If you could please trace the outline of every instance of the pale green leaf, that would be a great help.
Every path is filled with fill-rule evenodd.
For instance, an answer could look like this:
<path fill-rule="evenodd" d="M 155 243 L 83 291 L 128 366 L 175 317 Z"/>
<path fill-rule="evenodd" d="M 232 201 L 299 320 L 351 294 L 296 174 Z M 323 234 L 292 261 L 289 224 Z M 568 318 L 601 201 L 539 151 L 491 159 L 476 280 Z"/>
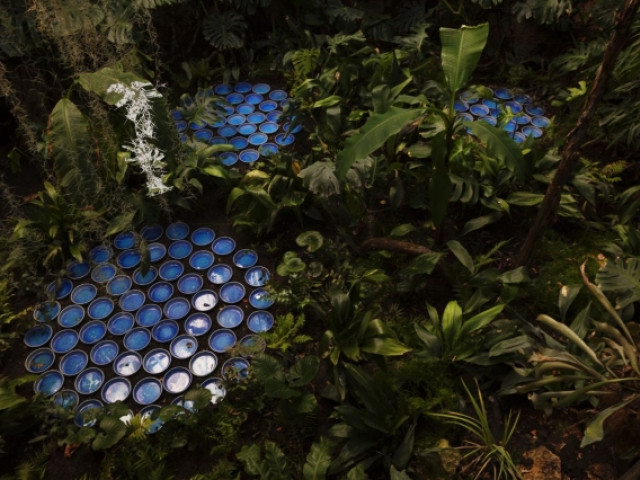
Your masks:
<path fill-rule="evenodd" d="M 326 478 L 326 474 L 332 460 L 332 443 L 325 437 L 320 437 L 319 442 L 314 442 L 311 446 L 310 450 L 306 457 L 306 461 L 303 467 L 303 473 L 305 480 L 322 480 Z"/>
<path fill-rule="evenodd" d="M 461 243 L 456 240 L 452 240 L 446 243 L 451 251 L 456 257 L 464 267 L 468 269 L 471 274 L 475 273 L 476 269 L 473 259 L 465 247 Z"/>
<path fill-rule="evenodd" d="M 463 26 L 458 29 L 444 28 L 440 28 L 440 38 L 442 46 L 441 55 L 442 67 L 444 71 L 447 84 L 452 92 L 455 92 L 464 86 L 471 76 L 476 67 L 487 40 L 489 31 L 489 25 L 485 23 L 477 26 Z"/>

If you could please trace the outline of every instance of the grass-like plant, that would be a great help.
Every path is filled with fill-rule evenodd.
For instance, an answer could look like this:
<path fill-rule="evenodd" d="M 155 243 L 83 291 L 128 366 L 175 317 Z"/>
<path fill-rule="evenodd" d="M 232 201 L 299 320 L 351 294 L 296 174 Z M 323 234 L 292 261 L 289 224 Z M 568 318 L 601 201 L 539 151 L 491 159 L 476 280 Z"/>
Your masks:
<path fill-rule="evenodd" d="M 465 465 L 464 470 L 470 470 L 475 469 L 476 473 L 474 480 L 479 478 L 483 473 L 491 469 L 494 479 L 521 479 L 522 476 L 509 451 L 507 446 L 516 429 L 520 415 L 520 410 L 516 413 L 510 409 L 504 420 L 504 424 L 500 439 L 496 439 L 491 427 L 481 390 L 476 381 L 477 393 L 477 399 L 471 392 L 463 380 L 463 385 L 473 409 L 474 415 L 452 411 L 440 413 L 433 413 L 432 416 L 441 418 L 447 423 L 463 428 L 469 435 L 464 446 L 456 448 L 467 450 L 463 458 L 470 459 L 470 463 Z"/>

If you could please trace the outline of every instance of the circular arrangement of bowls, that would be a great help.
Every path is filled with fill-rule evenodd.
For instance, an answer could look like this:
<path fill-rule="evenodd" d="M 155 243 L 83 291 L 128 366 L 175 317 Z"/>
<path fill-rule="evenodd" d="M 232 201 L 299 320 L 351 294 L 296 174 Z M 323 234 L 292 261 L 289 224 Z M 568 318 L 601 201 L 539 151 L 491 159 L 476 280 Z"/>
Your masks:
<path fill-rule="evenodd" d="M 175 222 L 166 226 L 152 225 L 137 232 L 125 232 L 89 251 L 89 262 L 70 262 L 64 276 L 49 282 L 45 287 L 47 299 L 37 304 L 33 312 L 34 324 L 24 335 L 24 343 L 30 349 L 24 363 L 26 371 L 40 375 L 34 383 L 34 392 L 53 398 L 55 405 L 73 410 L 75 424 L 87 426 L 95 422 L 95 412 L 107 404 L 122 402 L 145 406 L 154 411 L 160 407 L 153 404 L 163 397 L 173 397 L 158 404 L 178 402 L 188 410 L 194 407 L 181 396 L 195 382 L 213 393 L 212 403 L 216 403 L 226 396 L 224 381 L 234 381 L 246 377 L 251 356 L 265 350 L 266 342 L 258 334 L 272 329 L 275 317 L 267 310 L 275 301 L 266 288 L 271 272 L 259 264 L 256 250 L 238 247 L 232 236 L 218 235 L 210 227 L 200 226 L 193 230 L 185 222 Z M 269 86 L 257 85 L 246 93 L 230 91 L 243 96 L 242 109 L 245 119 L 241 125 L 254 125 L 251 134 L 269 136 L 276 133 L 281 112 L 276 109 L 269 111 L 268 97 Z"/>
<path fill-rule="evenodd" d="M 550 119 L 545 116 L 545 109 L 540 106 L 534 105 L 531 97 L 527 95 L 502 87 L 494 89 L 492 98 L 483 98 L 479 92 L 474 90 L 468 90 L 462 93 L 454 105 L 455 112 L 460 120 L 469 122 L 482 121 L 504 129 L 516 143 L 524 143 L 528 137 L 538 138 L 543 135 L 543 129 L 550 125 Z"/>
<path fill-rule="evenodd" d="M 253 164 L 261 157 L 276 154 L 280 146 L 287 146 L 295 141 L 294 133 L 300 132 L 302 128 L 292 113 L 293 102 L 284 90 L 272 89 L 270 85 L 261 82 L 253 85 L 247 82 L 240 82 L 234 85 L 219 84 L 214 87 L 198 91 L 194 97 L 182 97 L 180 105 L 172 112 L 176 128 L 181 135 L 181 140 L 185 142 L 190 140 L 211 144 L 229 143 L 239 151 L 218 154 L 222 164 L 228 166 L 233 166 L 239 161 L 245 164 Z M 197 102 L 212 97 L 218 101 Z M 256 147 L 270 144 L 270 148 L 261 149 Z"/>

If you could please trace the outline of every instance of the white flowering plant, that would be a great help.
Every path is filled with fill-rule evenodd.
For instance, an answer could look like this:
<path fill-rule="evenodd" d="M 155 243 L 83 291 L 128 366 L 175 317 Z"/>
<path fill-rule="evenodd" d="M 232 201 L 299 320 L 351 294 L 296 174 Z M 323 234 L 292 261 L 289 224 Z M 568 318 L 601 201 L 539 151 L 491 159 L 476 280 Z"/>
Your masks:
<path fill-rule="evenodd" d="M 124 149 L 132 153 L 132 157 L 126 161 L 137 164 L 146 177 L 146 185 L 149 196 L 162 195 L 173 188 L 166 185 L 162 178 L 164 174 L 164 153 L 152 143 L 155 137 L 155 127 L 152 114 L 152 99 L 162 97 L 160 93 L 152 87 L 151 83 L 144 81 L 132 81 L 129 85 L 119 82 L 111 84 L 105 92 L 120 94 L 121 98 L 114 105 L 119 108 L 126 107 L 126 118 L 134 123 L 135 137 L 130 143 L 122 145 Z"/>

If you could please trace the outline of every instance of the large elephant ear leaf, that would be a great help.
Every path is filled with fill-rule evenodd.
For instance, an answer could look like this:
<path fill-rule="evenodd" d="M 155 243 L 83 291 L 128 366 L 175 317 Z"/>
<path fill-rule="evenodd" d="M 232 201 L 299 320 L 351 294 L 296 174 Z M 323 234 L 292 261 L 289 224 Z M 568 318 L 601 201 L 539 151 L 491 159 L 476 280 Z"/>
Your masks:
<path fill-rule="evenodd" d="M 454 92 L 462 88 L 469 79 L 476 67 L 487 40 L 489 31 L 489 27 L 487 23 L 475 26 L 463 26 L 459 29 L 444 28 L 440 28 L 440 37 L 442 46 L 441 55 L 441 60 L 447 84 L 450 90 Z"/>
<path fill-rule="evenodd" d="M 93 141 L 90 131 L 88 120 L 71 100 L 63 98 L 56 104 L 49 117 L 47 135 L 47 150 L 53 158 L 55 172 L 59 185 L 78 200 L 86 199 L 97 190 L 98 175 L 93 152 Z"/>
<path fill-rule="evenodd" d="M 113 68 L 106 67 L 95 72 L 87 73 L 83 73 L 78 76 L 78 81 L 83 88 L 88 91 L 97 94 L 109 105 L 115 105 L 121 98 L 122 94 L 114 92 L 107 93 L 107 91 L 112 84 L 121 83 L 129 86 L 133 81 L 146 82 L 144 78 L 138 76 L 130 72 L 126 72 Z"/>

